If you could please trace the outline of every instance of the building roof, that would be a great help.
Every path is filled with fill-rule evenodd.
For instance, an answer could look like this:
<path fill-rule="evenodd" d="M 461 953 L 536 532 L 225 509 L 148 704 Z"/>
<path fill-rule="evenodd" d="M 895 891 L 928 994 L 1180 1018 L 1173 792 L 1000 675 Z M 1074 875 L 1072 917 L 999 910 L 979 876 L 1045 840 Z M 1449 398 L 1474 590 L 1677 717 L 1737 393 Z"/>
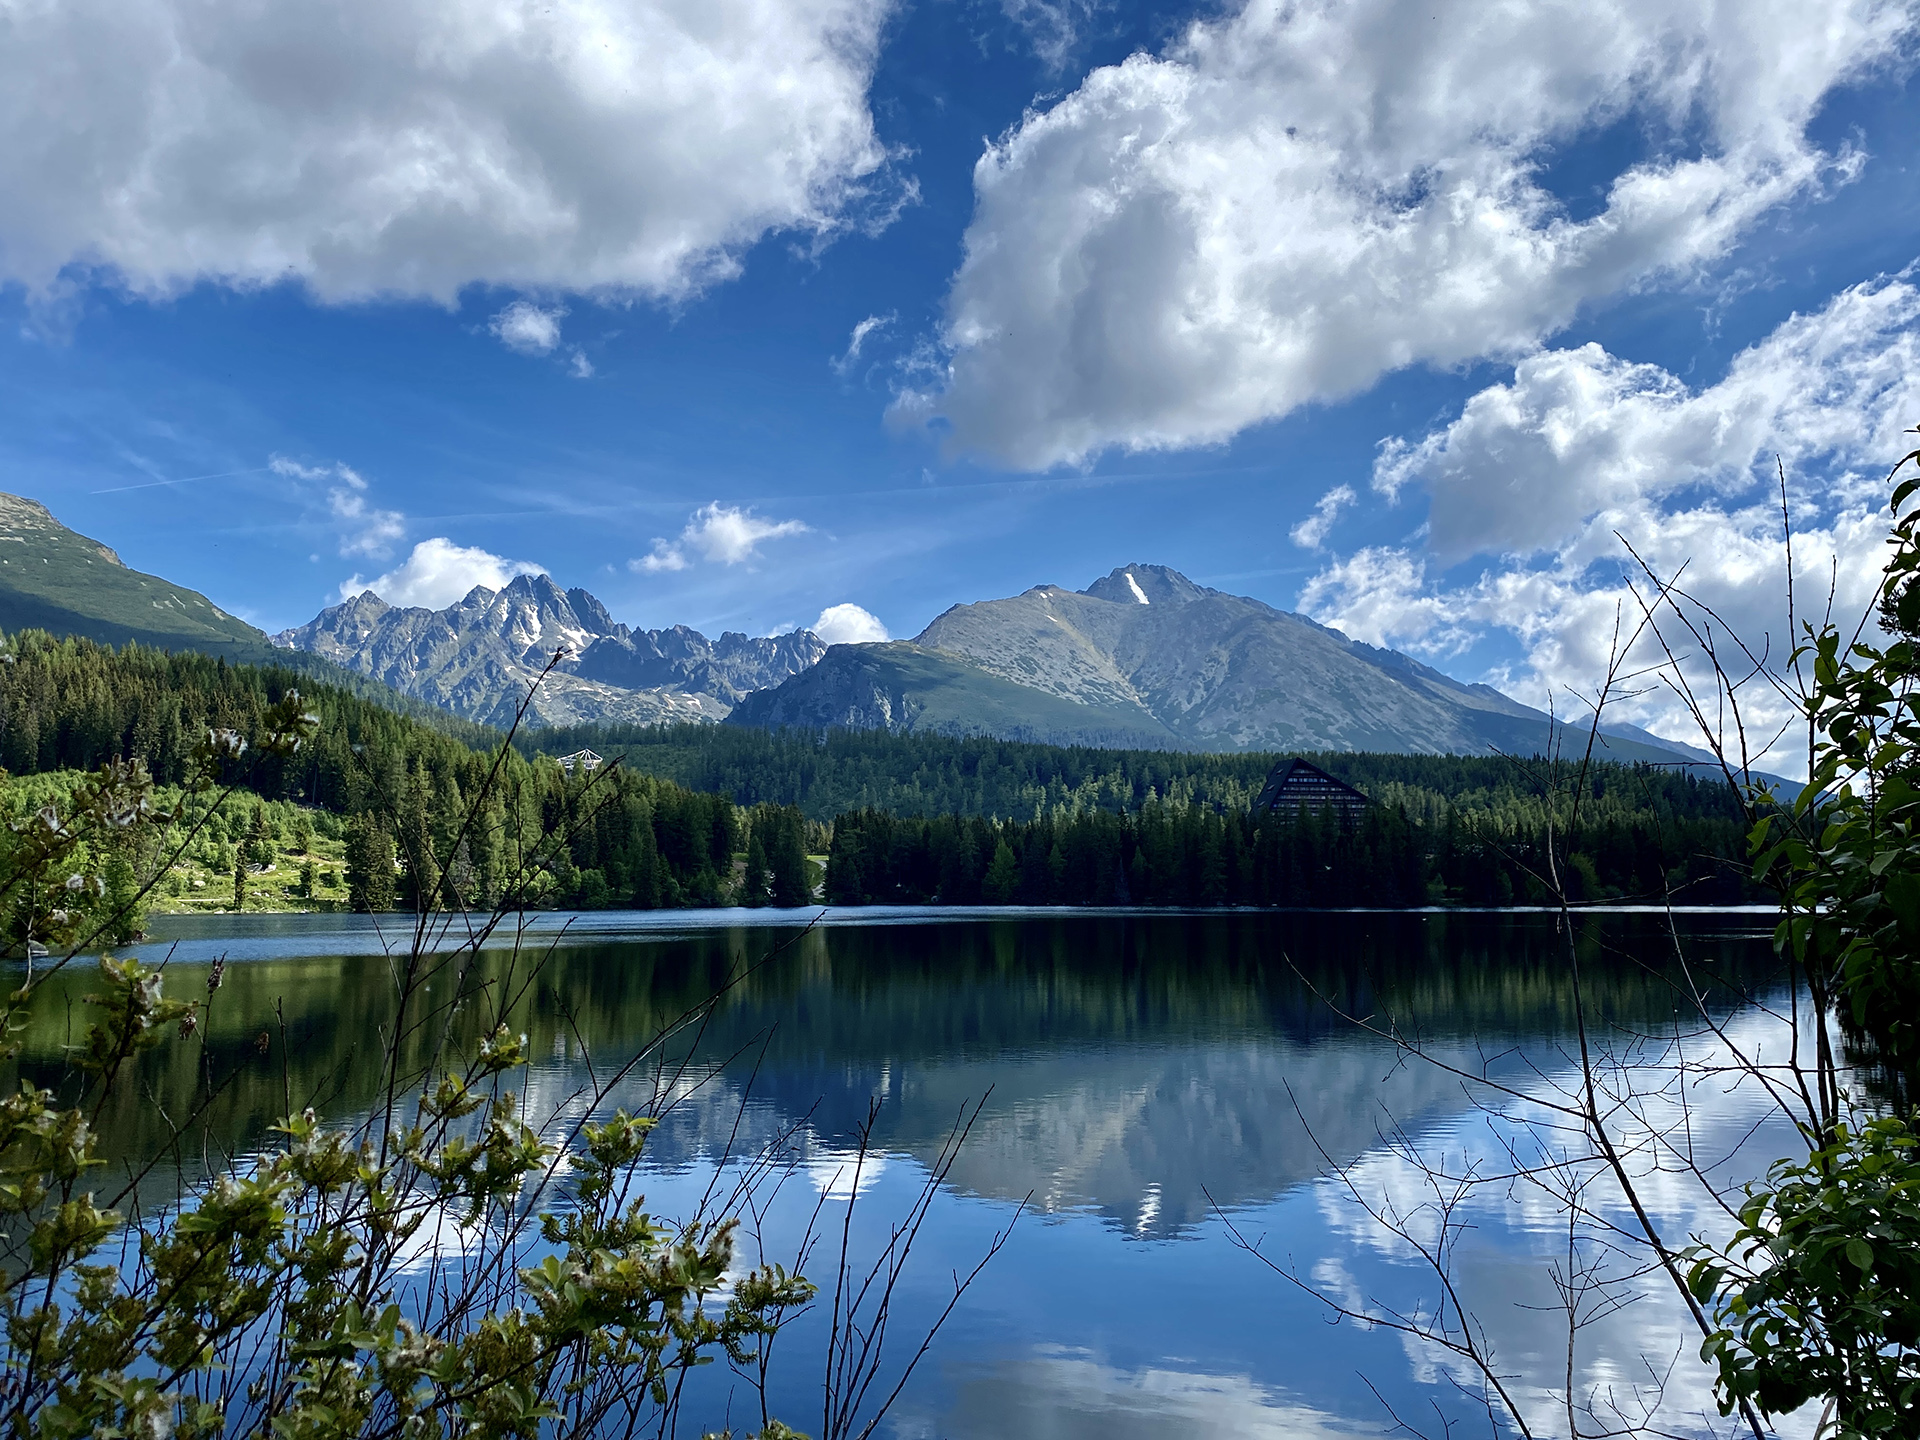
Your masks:
<path fill-rule="evenodd" d="M 1316 809 L 1330 806 L 1340 811 L 1350 813 L 1362 810 L 1372 803 L 1365 794 L 1302 758 L 1290 757 L 1281 761 L 1270 774 L 1253 807 L 1255 815 L 1266 813 L 1280 805 Z"/>
<path fill-rule="evenodd" d="M 570 775 L 576 767 L 590 773 L 598 769 L 604 762 L 602 757 L 590 749 L 583 749 L 558 758 L 557 763 Z"/>

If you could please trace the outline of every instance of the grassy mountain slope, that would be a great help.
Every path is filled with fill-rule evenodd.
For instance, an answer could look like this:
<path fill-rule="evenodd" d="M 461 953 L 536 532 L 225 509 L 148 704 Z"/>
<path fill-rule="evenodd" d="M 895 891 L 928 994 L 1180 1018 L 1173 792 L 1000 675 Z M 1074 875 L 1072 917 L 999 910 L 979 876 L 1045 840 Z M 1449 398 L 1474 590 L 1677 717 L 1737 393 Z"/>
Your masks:
<path fill-rule="evenodd" d="M 57 635 L 79 636 L 116 645 L 133 642 L 164 649 L 187 649 L 240 661 L 264 661 L 275 658 L 264 633 L 219 609 L 203 595 L 126 567 L 109 547 L 63 527 L 39 502 L 0 492 L 0 630 L 43 629 Z"/>
<path fill-rule="evenodd" d="M 1078 701 L 1019 684 L 958 658 L 904 642 L 833 646 L 818 663 L 774 688 L 748 695 L 727 718 L 727 725 L 863 729 L 950 735 L 989 734 L 1012 740 L 1051 744 L 1166 749 L 1189 748 L 1173 733 L 1138 705 Z"/>
<path fill-rule="evenodd" d="M 1423 742 L 1398 728 L 1383 727 L 1343 744 L 1344 734 L 1329 736 L 1310 726 L 1280 727 L 1244 738 L 1219 731 L 1197 736 L 1178 733 L 1124 695 L 1090 693 L 1084 701 L 1004 678 L 955 655 L 904 642 L 832 647 L 817 665 L 774 688 L 748 696 L 727 718 L 728 727 L 881 730 L 896 734 L 974 735 L 1060 746 L 1275 754 L 1329 750 L 1477 755 L 1579 753 L 1586 741 L 1585 729 L 1552 724 L 1546 716 L 1505 700 L 1505 710 L 1453 703 L 1443 712 L 1447 724 Z M 1604 735 L 1596 753 L 1600 760 L 1674 765 L 1690 759 L 1663 744 L 1624 735 Z"/>

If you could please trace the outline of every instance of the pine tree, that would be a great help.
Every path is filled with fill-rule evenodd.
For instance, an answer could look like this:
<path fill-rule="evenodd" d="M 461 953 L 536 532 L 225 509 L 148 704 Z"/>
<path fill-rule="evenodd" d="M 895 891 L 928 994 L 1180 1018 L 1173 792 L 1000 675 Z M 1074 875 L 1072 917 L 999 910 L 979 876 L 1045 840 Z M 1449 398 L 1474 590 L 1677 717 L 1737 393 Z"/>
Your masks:
<path fill-rule="evenodd" d="M 750 907 L 764 907 L 770 900 L 766 854 L 757 825 L 749 838 L 742 878 L 740 883 L 738 904 Z"/>
<path fill-rule="evenodd" d="M 393 867 L 393 843 L 385 827 L 372 812 L 363 812 L 350 824 L 345 848 L 347 882 L 351 907 L 358 912 L 378 912 L 392 910 L 397 896 Z"/>
<path fill-rule="evenodd" d="M 633 841 L 629 852 L 630 902 L 637 909 L 652 909 L 661 907 L 665 901 L 663 893 L 662 861 L 653 831 L 651 807 L 642 802 L 636 813 Z"/>
<path fill-rule="evenodd" d="M 440 903 L 441 869 L 434 853 L 433 830 L 429 815 L 428 799 L 431 780 L 417 765 L 408 783 L 398 836 L 400 856 L 405 867 L 408 900 L 416 911 L 436 909 Z"/>
<path fill-rule="evenodd" d="M 805 848 L 806 822 L 797 807 L 762 807 L 763 822 L 766 828 L 766 851 L 771 880 L 771 898 L 774 906 L 791 908 L 809 904 L 813 900 L 811 875 Z"/>
<path fill-rule="evenodd" d="M 245 866 L 263 869 L 274 863 L 273 841 L 265 806 L 255 806 L 253 810 L 246 841 L 242 849 L 242 859 Z"/>
<path fill-rule="evenodd" d="M 139 938 L 144 929 L 144 907 L 138 900 L 139 887 L 133 865 L 124 853 L 116 851 L 108 856 L 103 867 L 102 878 L 104 885 L 103 910 L 110 923 L 105 939 L 116 945 L 129 944 Z"/>
<path fill-rule="evenodd" d="M 1013 851 L 1003 837 L 997 844 L 982 885 L 982 899 L 988 905 L 1004 905 L 1013 903 L 1017 897 L 1021 886 L 1021 873 Z"/>

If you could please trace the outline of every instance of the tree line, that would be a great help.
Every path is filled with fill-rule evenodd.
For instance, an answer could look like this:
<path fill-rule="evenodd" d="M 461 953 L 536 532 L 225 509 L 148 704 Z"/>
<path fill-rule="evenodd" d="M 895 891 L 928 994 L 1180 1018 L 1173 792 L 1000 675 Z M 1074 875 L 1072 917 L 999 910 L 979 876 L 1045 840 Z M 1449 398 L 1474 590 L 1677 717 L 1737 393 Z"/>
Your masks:
<path fill-rule="evenodd" d="M 870 809 L 843 815 L 834 822 L 824 894 L 834 904 L 1286 906 L 1552 905 L 1557 894 L 1548 846 L 1558 842 L 1570 857 L 1557 880 L 1575 902 L 1627 901 L 1726 904 L 1762 898 L 1742 863 L 1744 827 L 1720 817 L 1670 816 L 1635 804 L 1596 805 L 1571 828 L 1550 825 L 1547 807 L 1509 806 L 1495 817 L 1449 814 L 1439 824 L 1422 824 L 1402 806 L 1376 803 L 1356 817 L 1283 806 L 1266 815 L 1154 800 L 1129 815 L 1095 810 L 1010 823 L 961 816 L 901 817 Z"/>
<path fill-rule="evenodd" d="M 740 804 L 793 804 L 821 823 L 854 810 L 880 810 L 903 816 L 977 816 L 1015 820 L 1092 810 L 1131 814 L 1153 800 L 1191 803 L 1223 812 L 1249 809 L 1279 755 L 1251 752 L 1213 754 L 1055 746 L 991 738 L 795 728 L 769 731 L 729 725 L 571 726 L 522 732 L 515 743 L 529 757 L 592 749 L 632 770 L 670 779 L 690 789 L 727 794 Z M 1497 811 L 1514 804 L 1531 804 L 1573 769 L 1526 757 L 1301 751 L 1303 757 L 1378 800 L 1405 807 L 1414 819 L 1428 824 L 1452 811 Z M 1740 817 L 1740 807 L 1717 770 L 1683 763 L 1670 766 L 1602 761 L 1592 772 L 1595 799 L 1626 790 L 1636 805 L 1661 815 Z"/>

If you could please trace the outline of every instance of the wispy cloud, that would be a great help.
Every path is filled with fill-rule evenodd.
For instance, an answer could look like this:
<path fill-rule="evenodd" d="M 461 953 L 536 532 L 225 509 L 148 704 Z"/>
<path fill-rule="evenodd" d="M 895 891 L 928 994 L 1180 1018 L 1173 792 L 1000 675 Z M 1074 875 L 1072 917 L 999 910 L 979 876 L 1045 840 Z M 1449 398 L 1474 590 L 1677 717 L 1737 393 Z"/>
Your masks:
<path fill-rule="evenodd" d="M 1357 497 L 1352 487 L 1343 484 L 1325 493 L 1317 503 L 1312 514 L 1292 527 L 1289 533 L 1294 544 L 1306 549 L 1317 550 L 1322 547 L 1341 511 L 1354 503 Z"/>
<path fill-rule="evenodd" d="M 1080 48 L 1089 31 L 1097 28 L 1103 11 L 1109 8 L 1107 0 L 1002 0 L 1002 11 L 1011 22 L 1026 34 L 1036 56 L 1052 71 L 1060 72 Z"/>
<path fill-rule="evenodd" d="M 562 322 L 570 312 L 564 305 L 544 307 L 523 298 L 511 303 L 493 316 L 489 323 L 489 331 L 510 350 L 528 356 L 552 356 L 558 350 L 564 358 L 568 373 L 576 378 L 588 379 L 596 372 L 580 346 L 563 346 Z"/>
<path fill-rule="evenodd" d="M 847 347 L 843 354 L 830 363 L 837 374 L 844 375 L 850 372 L 858 361 L 867 342 L 872 336 L 892 325 L 897 320 L 897 312 L 890 312 L 885 315 L 870 315 L 860 321 L 853 327 Z"/>
<path fill-rule="evenodd" d="M 406 519 L 402 512 L 375 507 L 368 499 L 368 481 L 351 467 L 341 462 L 320 466 L 308 466 L 284 456 L 273 455 L 267 468 L 273 473 L 292 480 L 325 487 L 325 502 L 339 533 L 339 550 L 343 556 L 359 555 L 383 559 L 406 534 Z"/>

